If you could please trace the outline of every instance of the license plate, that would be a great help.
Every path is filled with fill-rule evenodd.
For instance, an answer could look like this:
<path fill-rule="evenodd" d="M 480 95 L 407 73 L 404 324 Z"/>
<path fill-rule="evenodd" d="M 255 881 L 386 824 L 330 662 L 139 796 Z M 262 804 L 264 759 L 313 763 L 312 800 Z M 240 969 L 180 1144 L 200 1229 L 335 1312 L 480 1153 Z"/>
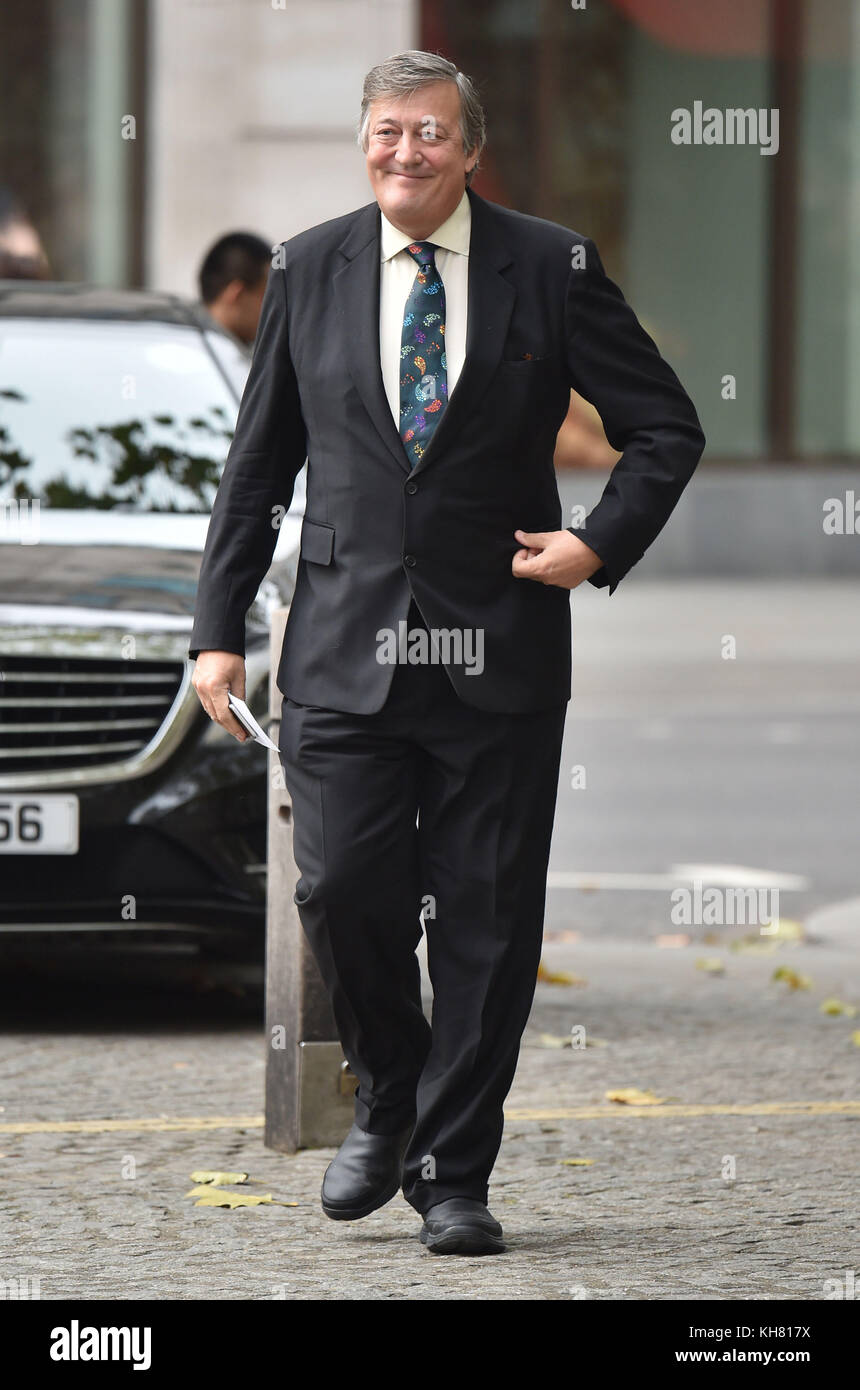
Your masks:
<path fill-rule="evenodd" d="M 74 854 L 78 852 L 79 836 L 79 800 L 76 796 L 62 795 L 5 795 L 0 791 L 0 853 L 21 854 Z"/>

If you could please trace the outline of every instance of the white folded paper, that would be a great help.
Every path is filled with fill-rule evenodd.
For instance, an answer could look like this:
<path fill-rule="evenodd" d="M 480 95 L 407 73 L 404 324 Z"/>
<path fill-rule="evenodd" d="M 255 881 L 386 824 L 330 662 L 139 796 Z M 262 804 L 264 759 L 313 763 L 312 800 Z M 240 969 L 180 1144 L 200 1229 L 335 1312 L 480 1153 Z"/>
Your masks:
<path fill-rule="evenodd" d="M 270 749 L 279 752 L 278 745 L 273 742 L 256 720 L 245 702 L 231 692 L 228 692 L 228 703 L 231 710 L 239 721 L 255 741 Z"/>

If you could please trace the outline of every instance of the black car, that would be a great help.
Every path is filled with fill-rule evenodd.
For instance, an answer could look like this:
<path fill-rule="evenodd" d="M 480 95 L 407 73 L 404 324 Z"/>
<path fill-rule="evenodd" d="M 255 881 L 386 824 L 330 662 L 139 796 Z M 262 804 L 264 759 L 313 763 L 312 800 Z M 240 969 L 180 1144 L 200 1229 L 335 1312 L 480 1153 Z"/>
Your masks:
<path fill-rule="evenodd" d="M 174 934 L 174 938 L 263 941 L 269 753 L 252 741 L 240 744 L 207 717 L 190 682 L 194 664 L 187 655 L 199 565 L 214 494 L 227 453 L 248 364 L 237 344 L 196 307 L 170 295 L 68 285 L 0 282 L 0 931 L 100 929 Z M 268 714 L 270 612 L 289 603 L 294 586 L 304 495 L 304 476 L 280 528 L 274 562 L 247 617 L 247 701 L 261 723 Z"/>

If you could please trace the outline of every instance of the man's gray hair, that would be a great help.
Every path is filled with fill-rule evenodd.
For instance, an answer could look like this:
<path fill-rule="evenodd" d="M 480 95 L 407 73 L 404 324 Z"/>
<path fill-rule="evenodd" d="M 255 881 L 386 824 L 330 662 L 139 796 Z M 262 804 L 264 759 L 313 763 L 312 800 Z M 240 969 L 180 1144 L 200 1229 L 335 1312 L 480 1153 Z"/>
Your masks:
<path fill-rule="evenodd" d="M 485 116 L 476 88 L 469 77 L 457 69 L 456 65 L 438 54 L 417 50 L 409 50 L 389 57 L 371 69 L 364 80 L 357 137 L 360 148 L 366 152 L 368 147 L 371 104 L 379 98 L 408 95 L 425 86 L 438 81 L 450 81 L 456 85 L 460 100 L 460 125 L 464 154 L 477 150 L 478 158 L 486 142 Z M 466 175 L 466 184 L 471 183 L 474 169 Z"/>

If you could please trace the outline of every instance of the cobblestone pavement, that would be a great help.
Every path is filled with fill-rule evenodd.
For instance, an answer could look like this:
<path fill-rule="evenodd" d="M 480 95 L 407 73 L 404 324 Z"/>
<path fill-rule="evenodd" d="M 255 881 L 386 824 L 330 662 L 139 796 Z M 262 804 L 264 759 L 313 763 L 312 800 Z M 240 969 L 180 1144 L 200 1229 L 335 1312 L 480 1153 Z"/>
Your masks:
<path fill-rule="evenodd" d="M 585 978 L 582 985 L 540 984 L 509 1102 L 504 1141 L 491 1186 L 491 1207 L 504 1224 L 509 1252 L 484 1259 L 434 1258 L 417 1241 L 420 1220 L 401 1197 L 359 1223 L 332 1223 L 319 1210 L 319 1184 L 334 1149 L 283 1156 L 264 1148 L 259 1125 L 265 1059 L 256 991 L 237 997 L 221 980 L 172 969 L 166 980 L 141 968 L 109 975 L 37 967 L 8 984 L 4 1016 L 13 1018 L 0 1043 L 1 1279 L 38 1278 L 43 1299 L 626 1299 L 823 1299 L 826 1282 L 860 1270 L 857 1223 L 859 1016 L 827 1017 L 818 1006 L 831 994 L 859 1006 L 854 920 L 825 936 L 761 955 L 736 953 L 724 942 L 661 950 L 654 942 L 593 939 L 547 942 L 545 964 Z M 229 1210 L 194 1207 L 189 1174 L 200 1168 L 249 1172 L 251 1190 L 296 1205 Z M 241 1117 L 223 1128 L 113 1132 L 15 1132 L 30 1122 L 209 1116 Z M 606 1090 L 627 1087 L 655 1091 L 667 1104 L 634 1111 L 605 1099 Z M 792 991 L 771 978 L 780 964 L 809 976 L 812 988 Z M 580 1024 L 592 1045 L 582 1048 L 545 1046 Z M 724 974 L 697 969 L 701 957 L 719 958 Z"/>

